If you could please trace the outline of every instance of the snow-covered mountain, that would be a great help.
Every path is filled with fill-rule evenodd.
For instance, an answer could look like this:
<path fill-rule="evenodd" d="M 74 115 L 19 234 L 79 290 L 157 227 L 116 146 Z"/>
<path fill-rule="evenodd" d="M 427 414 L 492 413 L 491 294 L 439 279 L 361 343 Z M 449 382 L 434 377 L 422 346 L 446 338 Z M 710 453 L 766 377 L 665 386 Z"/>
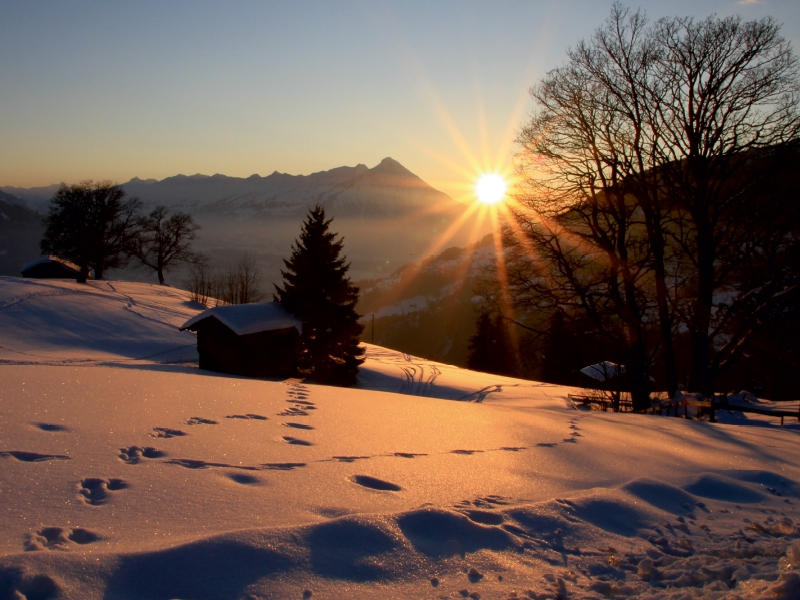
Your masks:
<path fill-rule="evenodd" d="M 445 194 L 436 190 L 391 158 L 386 158 L 372 169 L 362 164 L 353 167 L 341 167 L 308 175 L 292 175 L 275 172 L 265 178 L 255 174 L 247 178 L 230 177 L 218 174 L 211 176 L 198 175 L 188 176 L 179 175 L 156 182 L 133 179 L 123 186 L 131 196 L 137 196 L 147 203 L 175 206 L 192 213 L 247 217 L 292 217 L 304 215 L 311 206 L 319 202 L 335 217 L 394 217 L 438 206 L 440 209 L 453 208 L 453 201 Z"/>
<path fill-rule="evenodd" d="M 221 175 L 178 175 L 160 180 L 134 178 L 122 185 L 128 194 L 139 198 L 148 205 L 161 204 L 183 210 L 197 216 L 251 217 L 295 217 L 304 215 L 309 207 L 319 203 L 325 206 L 331 215 L 339 217 L 396 217 L 422 210 L 444 212 L 459 208 L 449 196 L 433 188 L 398 162 L 387 157 L 372 169 L 361 163 L 354 167 L 340 167 L 307 175 L 293 175 L 276 172 L 264 177 L 256 174 L 244 178 Z M 42 212 L 58 185 L 27 189 L 10 187 L 0 188 L 25 200 L 34 208 Z"/>

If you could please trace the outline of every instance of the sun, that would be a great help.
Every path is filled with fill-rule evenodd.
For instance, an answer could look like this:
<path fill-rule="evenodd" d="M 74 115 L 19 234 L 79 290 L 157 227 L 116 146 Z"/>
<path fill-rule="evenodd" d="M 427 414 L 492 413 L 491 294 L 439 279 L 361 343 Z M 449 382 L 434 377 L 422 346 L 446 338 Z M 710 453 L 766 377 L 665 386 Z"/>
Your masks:
<path fill-rule="evenodd" d="M 479 177 L 475 185 L 475 192 L 479 202 L 483 204 L 492 205 L 499 203 L 505 198 L 506 192 L 508 185 L 505 179 L 501 175 L 490 173 Z"/>

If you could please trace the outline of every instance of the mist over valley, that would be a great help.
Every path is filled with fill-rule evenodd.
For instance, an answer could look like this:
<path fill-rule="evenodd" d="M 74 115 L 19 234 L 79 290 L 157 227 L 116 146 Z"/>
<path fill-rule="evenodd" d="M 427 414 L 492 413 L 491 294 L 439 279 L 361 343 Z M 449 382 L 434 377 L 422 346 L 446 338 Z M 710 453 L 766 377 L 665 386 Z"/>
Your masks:
<path fill-rule="evenodd" d="M 224 175 L 178 175 L 159 180 L 134 178 L 121 185 L 129 197 L 139 197 L 146 210 L 162 204 L 171 210 L 189 213 L 201 227 L 194 245 L 195 250 L 206 256 L 212 265 L 222 267 L 247 255 L 255 261 L 262 272 L 265 289 L 271 289 L 270 283 L 279 280 L 283 261 L 289 254 L 303 217 L 311 207 L 319 203 L 334 220 L 331 228 L 345 238 L 345 252 L 351 264 L 351 278 L 362 279 L 387 275 L 402 265 L 425 258 L 438 239 L 465 211 L 464 205 L 432 187 L 392 158 L 386 158 L 372 168 L 360 163 L 354 167 L 345 166 L 306 175 L 293 175 L 275 172 L 268 176 L 232 177 Z M 0 254 L 0 275 L 18 275 L 21 265 L 38 257 L 38 243 L 43 231 L 32 211 L 43 217 L 59 184 L 36 188 L 0 187 L 5 195 L 0 200 L 15 204 L 28 225 L 13 246 L 19 250 L 13 254 Z M 470 231 L 469 223 L 453 234 L 447 245 L 466 245 L 484 233 Z M 152 275 L 147 271 L 129 266 L 122 277 L 150 282 Z M 170 284 L 180 285 L 185 273 L 177 268 L 169 274 Z M 2 236 L 0 246 L 7 246 L 10 238 Z"/>

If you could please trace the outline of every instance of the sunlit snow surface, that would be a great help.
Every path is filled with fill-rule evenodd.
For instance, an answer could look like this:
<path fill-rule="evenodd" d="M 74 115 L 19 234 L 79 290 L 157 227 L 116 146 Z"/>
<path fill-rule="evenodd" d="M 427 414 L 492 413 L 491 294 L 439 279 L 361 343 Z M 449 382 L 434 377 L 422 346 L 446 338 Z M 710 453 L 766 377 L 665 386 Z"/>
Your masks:
<path fill-rule="evenodd" d="M 673 418 L 576 411 L 567 400 L 568 388 L 477 373 L 370 346 L 357 388 L 339 389 L 296 380 L 254 380 L 198 370 L 193 335 L 177 328 L 201 309 L 177 289 L 123 282 L 74 283 L 0 278 L 0 598 L 208 599 L 249 598 L 692 598 L 796 598 L 800 596 L 798 529 L 800 500 L 799 426 L 741 419 L 726 426 Z"/>

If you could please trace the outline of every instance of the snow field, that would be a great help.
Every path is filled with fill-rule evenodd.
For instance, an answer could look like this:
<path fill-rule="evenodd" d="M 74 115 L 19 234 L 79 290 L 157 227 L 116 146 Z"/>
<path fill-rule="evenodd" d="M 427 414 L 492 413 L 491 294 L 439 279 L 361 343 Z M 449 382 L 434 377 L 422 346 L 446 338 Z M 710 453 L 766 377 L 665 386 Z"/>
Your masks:
<path fill-rule="evenodd" d="M 0 599 L 93 598 L 433 598 L 800 598 L 800 466 L 797 459 L 798 426 L 712 424 L 665 417 L 576 411 L 567 400 L 568 388 L 477 373 L 370 346 L 358 388 L 333 388 L 296 380 L 254 380 L 200 371 L 178 326 L 198 311 L 179 290 L 122 282 L 93 282 L 90 286 L 0 278 L 0 528 Z"/>

